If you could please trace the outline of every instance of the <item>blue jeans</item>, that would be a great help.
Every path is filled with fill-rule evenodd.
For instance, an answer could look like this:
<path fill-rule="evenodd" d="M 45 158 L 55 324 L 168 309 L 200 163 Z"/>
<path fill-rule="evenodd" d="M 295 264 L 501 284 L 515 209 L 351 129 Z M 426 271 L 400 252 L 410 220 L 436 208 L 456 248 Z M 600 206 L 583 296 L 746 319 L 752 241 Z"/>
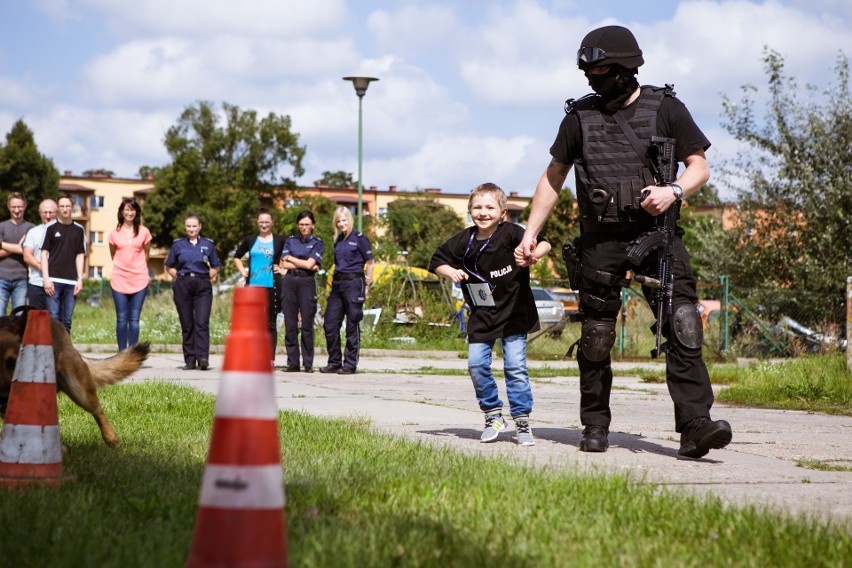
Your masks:
<path fill-rule="evenodd" d="M 60 321 L 64 326 L 70 335 L 71 332 L 72 317 L 76 302 L 76 297 L 74 294 L 75 285 L 63 283 L 54 282 L 55 292 L 53 296 L 47 296 L 46 300 L 50 317 Z"/>
<path fill-rule="evenodd" d="M 147 291 L 147 287 L 138 292 L 131 294 L 120 293 L 112 290 L 116 313 L 116 332 L 118 347 L 119 350 L 123 350 L 128 346 L 132 346 L 138 344 L 140 329 L 140 316 L 146 295 Z"/>
<path fill-rule="evenodd" d="M 10 298 L 11 298 L 11 309 L 21 306 L 26 304 L 27 294 L 27 278 L 19 280 L 0 279 L 0 308 L 1 306 L 0 315 L 5 315 Z"/>
<path fill-rule="evenodd" d="M 526 333 L 502 338 L 506 389 L 512 418 L 529 415 L 532 410 L 533 401 L 526 361 L 526 352 L 527 338 Z M 475 390 L 480 409 L 485 412 L 502 408 L 503 404 L 499 397 L 498 388 L 491 368 L 494 339 L 484 343 L 470 343 L 468 350 L 468 368 Z"/>

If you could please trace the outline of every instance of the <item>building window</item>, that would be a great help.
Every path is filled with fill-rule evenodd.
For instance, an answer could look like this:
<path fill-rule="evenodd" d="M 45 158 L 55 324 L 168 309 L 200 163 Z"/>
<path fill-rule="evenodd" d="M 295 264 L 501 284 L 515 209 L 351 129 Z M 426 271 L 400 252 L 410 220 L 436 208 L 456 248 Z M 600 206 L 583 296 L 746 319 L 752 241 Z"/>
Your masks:
<path fill-rule="evenodd" d="M 102 266 L 91 266 L 90 264 L 88 271 L 88 279 L 102 279 L 104 274 Z"/>
<path fill-rule="evenodd" d="M 72 211 L 72 217 L 79 217 L 83 216 L 84 212 L 84 199 L 81 195 L 73 194 L 70 196 L 73 204 Z"/>
<path fill-rule="evenodd" d="M 90 210 L 100 210 L 104 208 L 105 202 L 105 196 L 100 196 L 94 195 L 90 197 Z"/>
<path fill-rule="evenodd" d="M 90 231 L 89 240 L 92 245 L 104 245 L 104 231 Z"/>
<path fill-rule="evenodd" d="M 380 218 L 385 219 L 387 218 L 388 208 L 386 207 L 382 207 L 378 208 L 378 214 Z"/>

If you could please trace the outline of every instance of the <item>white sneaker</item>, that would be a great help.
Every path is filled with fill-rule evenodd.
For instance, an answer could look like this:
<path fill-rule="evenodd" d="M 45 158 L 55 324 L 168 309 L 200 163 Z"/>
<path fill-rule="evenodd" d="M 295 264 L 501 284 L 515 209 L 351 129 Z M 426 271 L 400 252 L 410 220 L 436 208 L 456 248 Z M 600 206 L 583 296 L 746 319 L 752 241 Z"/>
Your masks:
<path fill-rule="evenodd" d="M 486 413 L 485 418 L 485 428 L 481 436 L 481 442 L 493 442 L 498 438 L 499 434 L 506 426 L 506 422 L 501 413 L 501 410 L 497 409 Z"/>
<path fill-rule="evenodd" d="M 516 428 L 516 441 L 519 446 L 531 446 L 535 445 L 535 442 L 531 428 L 529 418 L 525 416 L 514 417 Z"/>

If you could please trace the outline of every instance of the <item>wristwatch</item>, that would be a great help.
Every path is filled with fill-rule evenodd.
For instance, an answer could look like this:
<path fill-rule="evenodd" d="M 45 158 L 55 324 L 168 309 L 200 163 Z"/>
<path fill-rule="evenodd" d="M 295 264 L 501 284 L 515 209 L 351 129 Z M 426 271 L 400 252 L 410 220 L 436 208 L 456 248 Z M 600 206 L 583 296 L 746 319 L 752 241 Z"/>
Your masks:
<path fill-rule="evenodd" d="M 683 191 L 682 187 L 676 184 L 672 183 L 669 183 L 671 184 L 667 184 L 672 188 L 674 194 L 677 199 L 682 199 L 683 195 Z"/>

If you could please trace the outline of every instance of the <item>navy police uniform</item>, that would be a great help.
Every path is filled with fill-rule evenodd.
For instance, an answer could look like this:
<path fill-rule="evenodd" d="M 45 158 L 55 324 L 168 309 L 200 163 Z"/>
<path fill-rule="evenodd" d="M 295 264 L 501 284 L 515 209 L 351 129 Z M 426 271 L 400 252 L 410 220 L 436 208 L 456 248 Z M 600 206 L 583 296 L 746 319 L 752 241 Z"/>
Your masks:
<path fill-rule="evenodd" d="M 287 353 L 287 367 L 298 369 L 300 358 L 298 339 L 301 330 L 301 360 L 306 371 L 312 371 L 314 356 L 314 320 L 317 309 L 317 301 L 315 271 L 306 269 L 290 268 L 284 277 L 281 302 L 285 328 L 285 346 Z M 312 234 L 303 241 L 301 235 L 290 236 L 284 243 L 282 258 L 289 256 L 303 260 L 313 258 L 320 267 L 325 249 L 324 241 Z M 299 315 L 301 315 L 301 326 L 299 326 Z"/>
<path fill-rule="evenodd" d="M 374 258 L 369 241 L 363 233 L 352 230 L 349 235 L 340 234 L 334 245 L 335 270 L 333 275 L 332 288 L 329 296 L 324 319 L 324 328 L 328 353 L 328 369 L 342 368 L 346 372 L 354 372 L 358 365 L 360 346 L 360 332 L 359 323 L 363 317 L 363 306 L 366 294 L 364 264 Z M 340 328 L 345 315 L 346 321 L 346 343 L 345 352 L 341 358 Z"/>
<path fill-rule="evenodd" d="M 212 284 L 210 278 L 210 268 L 218 269 L 221 265 L 213 240 L 199 236 L 195 244 L 191 243 L 188 237 L 177 238 L 172 245 L 165 266 L 176 269 L 177 273 L 173 288 L 174 300 L 181 325 L 183 353 L 187 367 L 194 368 L 197 364 L 205 367 L 209 359 L 209 322 L 212 303 Z"/>

